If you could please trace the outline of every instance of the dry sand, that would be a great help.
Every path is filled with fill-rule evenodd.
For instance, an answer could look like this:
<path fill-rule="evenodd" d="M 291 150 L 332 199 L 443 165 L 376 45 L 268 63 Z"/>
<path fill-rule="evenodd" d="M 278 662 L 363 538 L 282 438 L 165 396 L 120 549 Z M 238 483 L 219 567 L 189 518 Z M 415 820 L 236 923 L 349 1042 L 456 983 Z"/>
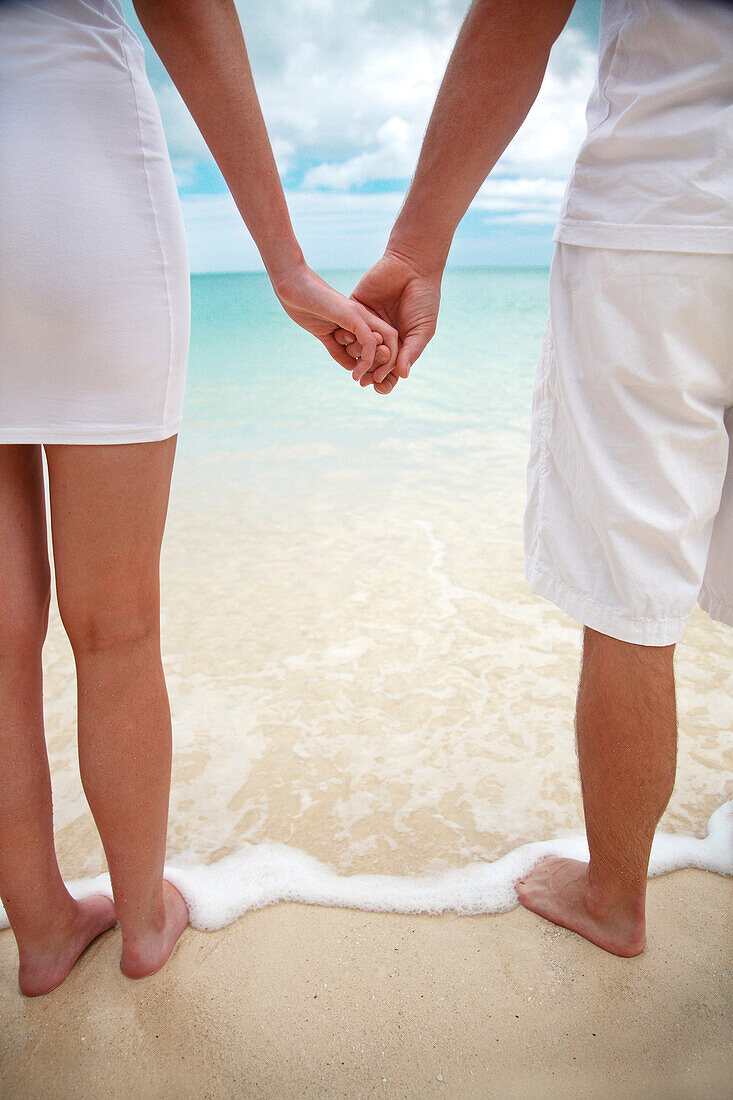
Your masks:
<path fill-rule="evenodd" d="M 7 1098 L 145 1097 L 235 1097 L 536 1098 L 555 1097 L 724 1100 L 733 1094 L 731 939 L 733 893 L 730 880 L 699 871 L 683 871 L 649 882 L 650 943 L 638 960 L 620 960 L 521 909 L 493 917 L 416 917 L 284 904 L 250 913 L 219 933 L 187 932 L 165 971 L 142 982 L 130 982 L 118 971 L 119 932 L 109 932 L 91 947 L 61 989 L 33 1002 L 21 997 L 15 984 L 15 948 L 11 932 L 0 933 L 0 1093 Z"/>

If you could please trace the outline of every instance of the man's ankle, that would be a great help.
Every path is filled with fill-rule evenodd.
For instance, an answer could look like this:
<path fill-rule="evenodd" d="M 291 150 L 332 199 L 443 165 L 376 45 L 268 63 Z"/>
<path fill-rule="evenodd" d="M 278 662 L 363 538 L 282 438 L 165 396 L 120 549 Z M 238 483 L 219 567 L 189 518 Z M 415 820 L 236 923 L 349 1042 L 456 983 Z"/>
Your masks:
<path fill-rule="evenodd" d="M 587 907 L 590 913 L 598 919 L 604 919 L 616 915 L 622 915 L 630 920 L 643 923 L 645 916 L 646 879 L 639 880 L 638 876 L 632 877 L 619 872 L 606 872 L 600 875 L 591 863 L 587 872 L 585 898 Z"/>

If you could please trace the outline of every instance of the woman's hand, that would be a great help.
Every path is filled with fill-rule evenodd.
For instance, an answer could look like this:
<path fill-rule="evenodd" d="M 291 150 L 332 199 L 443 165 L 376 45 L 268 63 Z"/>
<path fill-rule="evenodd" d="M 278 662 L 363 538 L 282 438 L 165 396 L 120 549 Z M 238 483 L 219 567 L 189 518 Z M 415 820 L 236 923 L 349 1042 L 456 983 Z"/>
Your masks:
<path fill-rule="evenodd" d="M 346 297 L 335 290 L 303 262 L 288 270 L 287 274 L 273 281 L 273 288 L 286 313 L 299 325 L 319 339 L 332 357 L 342 366 L 351 371 L 355 369 L 354 357 L 333 336 L 337 331 L 349 334 L 359 347 L 359 366 L 365 372 L 371 372 L 378 367 L 391 369 L 396 363 L 398 352 L 398 336 L 393 326 L 360 303 Z"/>

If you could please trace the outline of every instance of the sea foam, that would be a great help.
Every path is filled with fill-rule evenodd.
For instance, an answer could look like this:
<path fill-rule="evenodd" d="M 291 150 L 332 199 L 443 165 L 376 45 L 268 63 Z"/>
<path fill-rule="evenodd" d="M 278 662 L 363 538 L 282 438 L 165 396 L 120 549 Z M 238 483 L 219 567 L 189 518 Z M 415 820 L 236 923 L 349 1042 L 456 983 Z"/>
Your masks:
<path fill-rule="evenodd" d="M 386 912 L 438 914 L 447 910 L 463 915 L 508 911 L 519 903 L 514 886 L 542 857 L 551 854 L 587 861 L 588 847 L 584 835 L 574 835 L 525 844 L 493 862 L 477 862 L 433 874 L 397 875 L 362 874 L 342 875 L 303 851 L 285 844 L 264 842 L 248 845 L 216 862 L 186 865 L 166 864 L 165 875 L 181 892 L 189 908 L 191 926 L 201 930 L 219 930 L 248 911 L 285 901 Z M 648 876 L 652 877 L 683 868 L 695 868 L 733 876 L 733 800 L 715 811 L 708 821 L 706 838 L 658 833 L 653 842 Z M 72 895 L 78 899 L 97 892 L 112 897 L 108 874 L 68 883 Z M 9 925 L 4 911 L 0 907 L 0 928 Z"/>

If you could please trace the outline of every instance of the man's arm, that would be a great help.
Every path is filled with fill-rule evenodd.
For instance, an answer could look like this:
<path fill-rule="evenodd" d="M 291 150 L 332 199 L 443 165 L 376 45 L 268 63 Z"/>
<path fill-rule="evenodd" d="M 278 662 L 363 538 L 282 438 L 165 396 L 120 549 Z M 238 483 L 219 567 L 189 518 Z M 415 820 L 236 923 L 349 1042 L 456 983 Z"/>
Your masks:
<path fill-rule="evenodd" d="M 482 183 L 524 121 L 540 89 L 551 50 L 572 9 L 575 0 L 474 0 L 463 24 L 450 59 L 430 119 L 412 183 L 392 231 L 385 255 L 355 288 L 354 297 L 396 324 L 398 320 L 399 295 L 395 301 L 395 280 L 412 289 L 412 296 L 419 300 L 417 279 L 423 281 L 437 315 L 436 280 L 438 288 L 455 230 Z M 395 377 L 405 375 L 434 332 L 423 314 L 418 338 L 411 338 L 410 317 L 400 316 L 403 344 L 395 369 Z M 366 372 L 361 363 L 354 376 L 359 378 Z M 371 376 L 380 383 L 383 372 L 378 370 Z"/>
<path fill-rule="evenodd" d="M 412 184 L 390 237 L 389 247 L 425 263 L 428 267 L 444 266 L 455 230 L 476 193 L 526 117 L 540 89 L 552 45 L 564 27 L 575 0 L 474 0 L 459 34 L 430 119 Z"/>

